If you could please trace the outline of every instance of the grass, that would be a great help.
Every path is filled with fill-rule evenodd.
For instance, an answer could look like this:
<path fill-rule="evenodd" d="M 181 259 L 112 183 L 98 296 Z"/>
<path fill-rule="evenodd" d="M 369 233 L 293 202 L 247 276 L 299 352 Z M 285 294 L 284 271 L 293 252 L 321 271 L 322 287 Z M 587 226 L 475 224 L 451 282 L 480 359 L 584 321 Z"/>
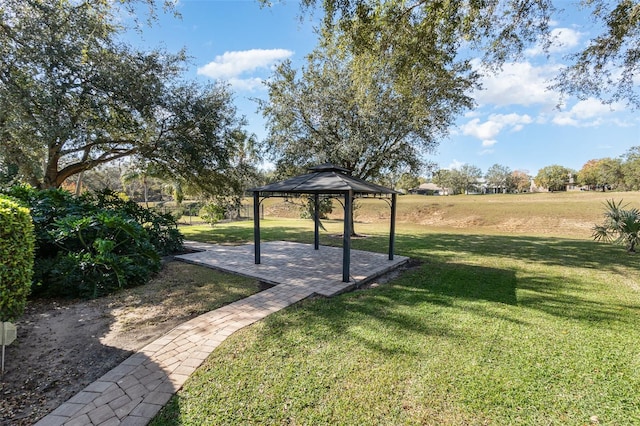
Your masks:
<path fill-rule="evenodd" d="M 640 328 L 640 278 L 636 257 L 625 254 L 624 248 L 591 242 L 588 230 L 581 239 L 559 228 L 543 234 L 532 227 L 526 233 L 505 233 L 485 224 L 468 230 L 400 223 L 397 230 L 397 252 L 421 261 L 421 265 L 382 286 L 329 299 L 312 299 L 296 304 L 230 336 L 198 370 L 151 424 L 178 424 L 489 424 L 493 425 L 568 424 L 640 424 Z M 270 219 L 263 222 L 263 238 L 312 242 L 312 228 L 309 221 Z M 251 240 L 252 223 L 223 224 L 209 231 L 195 227 L 184 228 L 188 238 L 219 242 Z M 385 252 L 387 241 L 385 222 L 360 223 L 368 238 L 353 241 L 354 248 Z M 558 211 L 567 207 L 550 205 L 531 208 L 537 211 Z M 328 220 L 329 233 L 339 232 L 341 223 Z M 323 233 L 323 244 L 341 241 Z M 520 210 L 506 202 L 502 209 Z M 482 205 L 472 206 L 483 215 Z M 491 197 L 467 197 L 482 201 Z"/>

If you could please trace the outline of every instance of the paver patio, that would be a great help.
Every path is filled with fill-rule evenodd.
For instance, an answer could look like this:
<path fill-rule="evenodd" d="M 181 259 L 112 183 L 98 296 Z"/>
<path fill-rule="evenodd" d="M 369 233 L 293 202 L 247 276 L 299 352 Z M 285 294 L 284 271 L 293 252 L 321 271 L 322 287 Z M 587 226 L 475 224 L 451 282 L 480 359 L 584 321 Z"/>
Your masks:
<path fill-rule="evenodd" d="M 351 250 L 351 282 L 342 283 L 342 248 L 322 246 L 316 251 L 312 245 L 287 242 L 268 242 L 262 244 L 262 264 L 253 264 L 253 245 L 227 246 L 188 242 L 186 246 L 203 251 L 175 257 L 181 260 L 252 277 L 276 286 L 202 315 L 182 324 L 140 350 L 39 421 L 35 426 L 72 425 L 146 425 L 158 412 L 219 344 L 236 331 L 288 306 L 314 294 L 330 296 L 346 291 L 405 263 L 409 259 L 398 255 L 391 262 L 385 254 Z"/>

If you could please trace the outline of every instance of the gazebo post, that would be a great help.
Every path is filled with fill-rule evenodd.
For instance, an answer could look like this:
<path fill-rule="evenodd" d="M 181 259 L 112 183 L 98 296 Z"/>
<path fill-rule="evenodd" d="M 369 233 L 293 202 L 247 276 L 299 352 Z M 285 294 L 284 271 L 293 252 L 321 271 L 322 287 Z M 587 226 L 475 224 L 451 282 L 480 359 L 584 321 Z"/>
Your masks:
<path fill-rule="evenodd" d="M 389 247 L 389 255 L 388 259 L 393 261 L 394 257 L 395 237 L 395 231 L 396 211 L 397 193 L 392 193 L 391 196 L 391 215 Z"/>
<path fill-rule="evenodd" d="M 319 194 L 317 193 L 315 194 L 314 195 L 314 248 L 315 250 L 319 250 Z"/>
<path fill-rule="evenodd" d="M 260 243 L 260 208 L 259 192 L 254 191 L 253 196 L 254 230 L 254 252 L 255 264 L 261 264 Z"/>
<path fill-rule="evenodd" d="M 353 191 L 351 190 L 345 192 L 344 215 L 343 251 L 343 273 L 342 282 L 349 282 L 350 268 L 351 235 L 351 218 Z"/>

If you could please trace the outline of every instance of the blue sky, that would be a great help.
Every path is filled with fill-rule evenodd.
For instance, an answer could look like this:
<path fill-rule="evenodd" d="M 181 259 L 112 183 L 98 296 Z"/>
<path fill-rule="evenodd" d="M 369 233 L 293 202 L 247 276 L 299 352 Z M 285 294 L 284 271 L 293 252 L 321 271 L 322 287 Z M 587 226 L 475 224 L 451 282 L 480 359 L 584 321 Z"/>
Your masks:
<path fill-rule="evenodd" d="M 551 49 L 549 57 L 534 46 L 527 50 L 520 61 L 507 63 L 500 73 L 483 78 L 484 90 L 474 94 L 478 107 L 458 120 L 449 137 L 441 141 L 435 153 L 426 157 L 443 168 L 452 168 L 467 163 L 480 167 L 483 172 L 496 163 L 535 175 L 540 168 L 555 164 L 579 170 L 587 160 L 608 157 L 619 157 L 631 147 L 640 145 L 640 115 L 621 104 L 603 105 L 595 99 L 581 100 L 567 98 L 559 109 L 560 95 L 547 89 L 550 79 L 563 63 L 563 56 L 583 46 L 594 33 L 592 25 L 566 1 L 561 3 L 565 11 L 552 26 L 557 41 Z M 160 14 L 160 21 L 151 28 L 144 27 L 141 34 L 130 33 L 127 37 L 128 41 L 142 48 L 162 46 L 174 52 L 184 47 L 191 59 L 185 78 L 203 81 L 223 80 L 231 84 L 238 110 L 249 122 L 248 130 L 262 139 L 266 134 L 264 120 L 256 111 L 255 98 L 266 99 L 266 91 L 262 83 L 271 73 L 272 67 L 279 61 L 290 58 L 297 69 L 305 64 L 305 56 L 314 49 L 317 39 L 313 29 L 321 15 L 300 18 L 298 2 L 290 0 L 285 3 L 274 2 L 270 8 L 261 8 L 256 0 L 179 0 L 177 8 L 183 18 Z"/>

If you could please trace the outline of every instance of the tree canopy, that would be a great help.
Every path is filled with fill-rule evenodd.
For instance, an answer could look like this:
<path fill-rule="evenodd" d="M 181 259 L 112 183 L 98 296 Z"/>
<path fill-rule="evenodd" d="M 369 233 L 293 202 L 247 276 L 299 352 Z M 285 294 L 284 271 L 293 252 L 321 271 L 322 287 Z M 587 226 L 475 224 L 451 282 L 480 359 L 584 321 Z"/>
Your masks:
<path fill-rule="evenodd" d="M 493 164 L 487 171 L 485 175 L 486 182 L 489 186 L 500 189 L 502 192 L 506 192 L 508 190 L 512 188 L 511 179 L 512 173 L 509 167 L 497 164 Z"/>
<path fill-rule="evenodd" d="M 417 69 L 412 79 L 403 80 L 398 84 L 392 65 L 381 58 L 375 61 L 367 61 L 341 49 L 342 34 L 325 34 L 324 42 L 308 58 L 307 65 L 299 73 L 287 62 L 282 63 L 268 83 L 269 100 L 261 102 L 260 107 L 266 119 L 269 133 L 266 142 L 273 159 L 280 164 L 301 166 L 329 162 L 353 170 L 356 177 L 372 180 L 388 172 L 418 172 L 423 164 L 422 157 L 436 146 L 439 138 L 446 134 L 457 114 L 471 107 L 472 103 L 466 93 L 472 84 L 468 78 L 451 79 L 444 76 L 448 67 L 457 67 L 452 58 L 439 57 L 439 62 L 428 69 Z"/>
<path fill-rule="evenodd" d="M 605 192 L 607 188 L 612 189 L 618 188 L 623 185 L 622 164 L 622 159 L 605 158 L 601 159 L 588 161 L 578 173 L 579 181 L 582 185 L 586 185 L 591 189 L 599 189 Z"/>
<path fill-rule="evenodd" d="M 624 177 L 625 188 L 629 190 L 640 190 L 640 146 L 633 146 L 623 156 L 622 172 Z"/>
<path fill-rule="evenodd" d="M 531 176 L 529 176 L 528 172 L 519 170 L 514 170 L 511 174 L 509 179 L 511 186 L 511 188 L 519 192 L 526 192 L 530 190 L 531 184 Z"/>
<path fill-rule="evenodd" d="M 486 66 L 499 67 L 511 58 L 519 58 L 527 47 L 538 43 L 547 49 L 553 41 L 552 21 L 563 12 L 564 2 L 549 0 L 501 0 L 482 1 L 460 0 L 418 0 L 410 2 L 402 0 L 301 0 L 304 13 L 320 4 L 325 12 L 325 28 L 339 27 L 349 38 L 348 47 L 354 55 L 366 55 L 374 58 L 378 55 L 391 53 L 393 65 L 399 76 L 410 80 L 415 70 L 428 65 L 434 58 L 434 50 L 450 56 L 464 47 L 482 53 Z M 566 93 L 583 98 L 594 96 L 606 102 L 623 100 L 636 108 L 640 107 L 640 92 L 633 79 L 640 69 L 640 3 L 633 0 L 584 0 L 576 4 L 586 14 L 590 14 L 600 32 L 594 35 L 584 49 L 570 58 L 570 64 L 557 75 L 554 86 Z"/>
<path fill-rule="evenodd" d="M 541 187 L 546 188 L 551 191 L 562 191 L 566 190 L 570 179 L 570 175 L 575 174 L 575 172 L 563 166 L 557 165 L 550 165 L 552 166 L 547 166 L 539 170 L 535 178 L 536 184 Z"/>
<path fill-rule="evenodd" d="M 125 157 L 151 163 L 164 173 L 184 178 L 204 190 L 217 191 L 234 186 L 227 172 L 233 167 L 229 158 L 237 140 L 233 136 L 245 123 L 237 116 L 230 92 L 223 84 L 206 86 L 180 81 L 185 59 L 184 51 L 173 54 L 162 50 L 140 51 L 116 41 L 123 28 L 118 26 L 116 3 L 105 1 L 74 1 L 4 0 L 0 8 L 0 160 L 4 172 L 12 168 L 25 181 L 39 188 L 58 187 L 70 176 Z"/>

